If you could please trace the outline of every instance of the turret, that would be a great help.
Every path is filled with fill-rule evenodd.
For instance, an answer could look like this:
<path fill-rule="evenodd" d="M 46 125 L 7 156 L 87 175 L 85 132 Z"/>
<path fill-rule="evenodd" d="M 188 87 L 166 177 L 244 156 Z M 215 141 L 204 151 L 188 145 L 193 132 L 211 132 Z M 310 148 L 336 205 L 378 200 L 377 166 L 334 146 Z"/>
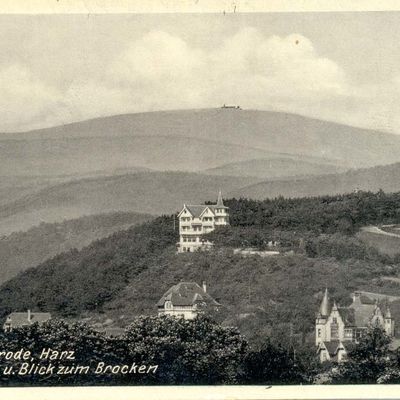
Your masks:
<path fill-rule="evenodd" d="M 391 315 L 391 312 L 389 307 L 387 307 L 385 312 L 384 319 L 384 327 L 385 331 L 388 336 L 393 337 L 395 332 L 395 324 L 394 320 Z"/>
<path fill-rule="evenodd" d="M 329 299 L 328 290 L 326 287 L 325 291 L 324 296 L 321 303 L 319 311 L 320 315 L 325 317 L 329 315 Z"/>
<path fill-rule="evenodd" d="M 218 196 L 217 205 L 216 203 L 217 207 L 224 207 L 222 196 L 222 193 L 220 189 L 219 192 Z"/>
<path fill-rule="evenodd" d="M 326 324 L 328 316 L 330 312 L 329 298 L 328 289 L 326 288 L 317 316 L 315 324 L 315 341 L 317 346 L 322 342 L 326 340 L 327 335 L 326 328 Z"/>

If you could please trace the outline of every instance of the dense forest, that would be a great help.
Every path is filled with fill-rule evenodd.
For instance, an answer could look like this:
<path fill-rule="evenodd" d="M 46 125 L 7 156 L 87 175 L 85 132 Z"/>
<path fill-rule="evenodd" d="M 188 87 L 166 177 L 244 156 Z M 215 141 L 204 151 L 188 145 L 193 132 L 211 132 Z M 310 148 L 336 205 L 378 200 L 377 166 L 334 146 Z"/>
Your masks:
<path fill-rule="evenodd" d="M 58 254 L 75 248 L 80 249 L 88 245 L 95 240 L 109 236 L 115 232 L 130 228 L 134 225 L 140 224 L 151 219 L 150 215 L 131 212 L 115 212 L 102 214 L 86 216 L 79 218 L 53 223 L 43 223 L 26 231 L 15 232 L 7 236 L 0 237 L 0 250 L 1 268 L 0 283 L 12 278 L 20 272 L 30 267 L 33 267 Z"/>
<path fill-rule="evenodd" d="M 125 327 L 138 315 L 155 315 L 155 305 L 161 296 L 171 285 L 183 280 L 200 282 L 206 279 L 210 294 L 224 306 L 219 319 L 223 324 L 238 326 L 243 334 L 255 345 L 268 335 L 275 344 L 294 342 L 306 347 L 312 334 L 315 314 L 325 287 L 329 287 L 332 296 L 341 304 L 346 305 L 350 300 L 350 293 L 356 289 L 397 295 L 399 285 L 384 278 L 397 276 L 400 272 L 399 257 L 383 255 L 363 242 L 353 234 L 363 225 L 400 222 L 400 193 L 393 194 L 360 192 L 341 196 L 298 199 L 282 199 L 259 201 L 232 199 L 224 201 L 230 208 L 231 226 L 217 230 L 209 235 L 216 244 L 213 252 L 175 255 L 175 243 L 178 238 L 174 216 L 163 216 L 97 241 L 81 250 L 71 250 L 56 256 L 4 283 L 0 288 L 0 314 L 2 318 L 11 311 L 30 309 L 52 312 L 56 316 L 78 319 L 85 317 L 91 322 L 101 323 L 106 320 L 117 326 Z M 269 240 L 279 240 L 280 256 L 265 258 L 257 256 L 246 258 L 233 254 L 233 247 L 248 246 L 265 247 Z M 400 321 L 400 302 L 393 302 L 392 307 L 393 316 Z"/>

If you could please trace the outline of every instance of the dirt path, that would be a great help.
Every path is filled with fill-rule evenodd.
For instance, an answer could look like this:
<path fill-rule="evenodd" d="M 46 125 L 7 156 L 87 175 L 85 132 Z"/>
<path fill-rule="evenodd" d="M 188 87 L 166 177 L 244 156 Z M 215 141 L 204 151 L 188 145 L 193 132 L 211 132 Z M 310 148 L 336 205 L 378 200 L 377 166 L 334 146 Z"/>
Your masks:
<path fill-rule="evenodd" d="M 375 226 L 367 226 L 369 227 L 365 227 L 361 228 L 361 231 L 367 232 L 389 236 L 400 238 L 400 234 L 397 234 L 384 231 L 381 229 Z"/>

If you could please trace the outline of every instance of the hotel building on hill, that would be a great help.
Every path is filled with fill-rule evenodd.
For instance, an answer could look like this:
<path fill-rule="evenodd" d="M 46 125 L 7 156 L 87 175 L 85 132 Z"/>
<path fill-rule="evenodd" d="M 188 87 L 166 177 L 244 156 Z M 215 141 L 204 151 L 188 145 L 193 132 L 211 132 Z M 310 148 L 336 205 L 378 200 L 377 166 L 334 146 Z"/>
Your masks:
<path fill-rule="evenodd" d="M 179 220 L 179 229 L 180 239 L 177 245 L 177 249 L 178 253 L 191 252 L 198 250 L 208 250 L 213 244 L 205 239 L 204 239 L 203 235 L 212 231 L 218 226 L 229 225 L 229 208 L 224 205 L 220 190 L 217 202 L 215 205 L 184 205 L 178 216 Z"/>

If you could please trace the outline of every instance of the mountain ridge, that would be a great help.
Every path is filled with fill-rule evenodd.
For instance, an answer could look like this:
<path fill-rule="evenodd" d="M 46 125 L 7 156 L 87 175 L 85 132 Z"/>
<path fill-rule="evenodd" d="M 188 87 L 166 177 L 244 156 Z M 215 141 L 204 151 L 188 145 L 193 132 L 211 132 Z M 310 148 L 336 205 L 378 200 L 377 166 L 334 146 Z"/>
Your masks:
<path fill-rule="evenodd" d="M 101 117 L 59 126 L 25 132 L 0 134 L 0 140 L 14 138 L 26 139 L 56 137 L 84 137 L 105 136 L 111 138 L 121 137 L 128 134 L 132 137 L 143 135 L 147 137 L 160 135 L 167 136 L 182 136 L 200 139 L 213 139 L 228 144 L 242 145 L 245 137 L 247 146 L 259 148 L 267 151 L 311 155 L 348 161 L 354 167 L 389 163 L 399 161 L 398 154 L 400 147 L 400 136 L 385 132 L 368 129 L 359 128 L 285 112 L 254 110 L 234 110 L 218 108 L 205 109 L 161 111 Z"/>

